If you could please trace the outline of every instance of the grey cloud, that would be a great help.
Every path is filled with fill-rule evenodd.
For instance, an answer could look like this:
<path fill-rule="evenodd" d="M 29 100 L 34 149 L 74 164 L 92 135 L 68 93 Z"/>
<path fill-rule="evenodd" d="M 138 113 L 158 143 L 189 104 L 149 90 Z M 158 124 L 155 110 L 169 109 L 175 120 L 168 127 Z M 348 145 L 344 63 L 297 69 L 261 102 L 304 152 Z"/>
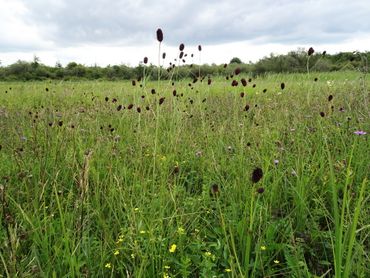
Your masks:
<path fill-rule="evenodd" d="M 162 1 L 136 0 L 118 0 L 114 1 L 94 0 L 55 0 L 51 1 L 43 0 L 36 0 L 30 1 L 22 0 L 28 9 L 28 16 L 23 20 L 38 26 L 45 40 L 50 40 L 60 47 L 87 44 L 132 45 L 149 43 L 155 40 L 155 31 L 157 27 L 162 27 L 165 37 L 165 43 L 169 45 L 176 45 L 181 42 L 188 44 L 218 44 L 222 43 L 248 40 L 258 44 L 266 43 L 301 44 L 336 43 L 355 36 L 360 33 L 370 35 L 370 22 L 367 18 L 370 13 L 370 7 L 367 0 L 354 0 L 349 3 L 345 0 L 305 0 L 301 1 L 289 0 L 263 0 L 259 1 L 227 0 L 216 1 L 212 0 L 197 1 L 193 0 Z"/>

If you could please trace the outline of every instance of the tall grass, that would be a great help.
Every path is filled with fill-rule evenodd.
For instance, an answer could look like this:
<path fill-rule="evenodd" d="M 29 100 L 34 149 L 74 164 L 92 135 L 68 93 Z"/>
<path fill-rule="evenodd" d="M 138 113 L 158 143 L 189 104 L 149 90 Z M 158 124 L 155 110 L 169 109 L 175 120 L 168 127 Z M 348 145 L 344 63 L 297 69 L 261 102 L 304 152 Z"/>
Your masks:
<path fill-rule="evenodd" d="M 366 277 L 370 275 L 368 264 L 369 243 L 369 193 L 368 170 L 369 144 L 368 135 L 355 135 L 356 130 L 369 131 L 369 109 L 362 100 L 370 82 L 361 83 L 362 74 L 357 72 L 318 74 L 311 72 L 309 78 L 306 74 L 270 75 L 254 79 L 241 89 L 240 80 L 249 76 L 236 76 L 240 84 L 236 87 L 223 77 L 213 77 L 211 85 L 199 81 L 190 87 L 187 79 L 170 86 L 167 81 L 148 82 L 140 89 L 128 82 L 60 82 L 0 83 L 0 218 L 0 275 L 7 277 L 23 276 L 164 277 Z M 262 169 L 263 178 L 253 183 L 252 173 L 257 168 Z M 156 94 L 149 93 L 152 88 L 156 88 Z M 166 100 L 159 106 L 160 97 Z M 134 107 L 143 107 L 140 113 Z"/>

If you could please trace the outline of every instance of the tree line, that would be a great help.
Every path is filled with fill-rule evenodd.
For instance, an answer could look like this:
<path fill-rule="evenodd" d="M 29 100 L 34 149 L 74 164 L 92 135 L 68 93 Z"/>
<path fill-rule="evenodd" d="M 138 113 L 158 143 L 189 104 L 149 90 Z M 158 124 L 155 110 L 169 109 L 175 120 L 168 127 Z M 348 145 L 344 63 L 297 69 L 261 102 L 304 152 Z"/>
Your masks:
<path fill-rule="evenodd" d="M 312 52 L 301 49 L 296 50 L 283 55 L 270 54 L 270 56 L 265 57 L 254 63 L 250 62 L 245 63 L 236 57 L 231 60 L 229 64 L 213 65 L 206 64 L 202 65 L 184 64 L 171 64 L 167 67 L 160 67 L 160 79 L 174 79 L 195 78 L 199 76 L 224 76 L 232 73 L 237 67 L 243 73 L 253 76 L 262 75 L 268 73 L 301 73 L 309 71 L 314 72 L 325 72 L 345 70 L 357 70 L 365 73 L 369 71 L 368 64 L 370 57 L 370 52 L 343 52 L 335 54 L 320 53 L 314 52 L 312 48 Z M 138 66 L 132 67 L 125 65 L 109 65 L 105 67 L 96 66 L 86 66 L 75 62 L 71 62 L 64 67 L 59 62 L 54 66 L 48 66 L 41 63 L 39 59 L 35 56 L 32 62 L 20 60 L 8 66 L 0 66 L 0 81 L 15 81 L 46 80 L 50 79 L 55 80 L 128 80 L 141 78 L 145 72 L 146 78 L 153 79 L 158 79 L 158 69 L 156 65 L 148 65 L 141 63 Z"/>

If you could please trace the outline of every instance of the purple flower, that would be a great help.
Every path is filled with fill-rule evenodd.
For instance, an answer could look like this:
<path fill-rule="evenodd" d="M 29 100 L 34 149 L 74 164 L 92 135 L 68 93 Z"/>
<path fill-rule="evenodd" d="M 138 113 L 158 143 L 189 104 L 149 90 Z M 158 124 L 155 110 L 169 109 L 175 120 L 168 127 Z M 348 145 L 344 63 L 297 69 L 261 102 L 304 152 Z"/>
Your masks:
<path fill-rule="evenodd" d="M 360 130 L 356 131 L 353 133 L 359 136 L 368 134 L 367 133 L 367 132 Z"/>

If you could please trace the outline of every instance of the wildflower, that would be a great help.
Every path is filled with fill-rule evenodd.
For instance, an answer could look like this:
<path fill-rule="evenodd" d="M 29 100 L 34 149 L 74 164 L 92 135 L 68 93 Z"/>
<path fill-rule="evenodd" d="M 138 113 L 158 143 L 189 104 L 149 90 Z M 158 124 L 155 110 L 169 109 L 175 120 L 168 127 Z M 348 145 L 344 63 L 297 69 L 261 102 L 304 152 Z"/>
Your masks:
<path fill-rule="evenodd" d="M 202 46 L 200 45 L 198 45 L 198 51 L 202 51 Z"/>
<path fill-rule="evenodd" d="M 177 245 L 176 244 L 172 244 L 169 249 L 170 254 L 171 253 L 174 253 L 176 251 Z"/>
<path fill-rule="evenodd" d="M 166 265 L 163 267 L 168 270 L 169 268 L 170 270 L 170 266 Z"/>
<path fill-rule="evenodd" d="M 261 194 L 264 193 L 265 189 L 262 187 L 261 187 L 257 189 L 257 193 Z"/>
<path fill-rule="evenodd" d="M 116 250 L 114 253 L 115 257 L 116 256 L 120 254 L 119 250 Z"/>
<path fill-rule="evenodd" d="M 182 42 L 179 46 L 179 50 L 182 51 L 183 51 L 185 46 L 184 45 Z"/>
<path fill-rule="evenodd" d="M 185 230 L 181 227 L 178 228 L 178 233 L 181 235 L 185 234 Z"/>
<path fill-rule="evenodd" d="M 111 263 L 107 263 L 105 264 L 105 268 L 111 269 L 110 268 L 112 267 Z"/>
<path fill-rule="evenodd" d="M 226 268 L 225 271 L 226 272 L 230 273 L 232 270 L 228 268 Z"/>
<path fill-rule="evenodd" d="M 131 255 L 130 255 L 133 260 L 135 258 L 135 254 L 131 253 Z"/>
<path fill-rule="evenodd" d="M 279 260 L 275 260 L 273 261 L 275 264 L 279 264 L 281 262 Z"/>
<path fill-rule="evenodd" d="M 145 65 L 146 64 L 148 63 L 148 57 L 144 57 L 143 61 Z"/>
<path fill-rule="evenodd" d="M 137 208 L 134 208 L 134 211 L 137 212 L 139 211 L 139 208 L 135 207 Z"/>
<path fill-rule="evenodd" d="M 158 42 L 160 42 L 160 44 L 163 40 L 163 32 L 159 27 L 156 32 L 156 34 Z"/>
<path fill-rule="evenodd" d="M 359 136 L 368 134 L 367 133 L 367 132 L 360 130 L 356 131 L 353 133 Z"/>
<path fill-rule="evenodd" d="M 219 186 L 217 184 L 213 184 L 211 187 L 210 194 L 212 196 L 218 196 L 220 193 Z"/>
<path fill-rule="evenodd" d="M 314 50 L 311 46 L 308 51 L 308 55 L 311 56 L 314 52 Z"/>
<path fill-rule="evenodd" d="M 257 183 L 263 176 L 263 172 L 261 168 L 258 167 L 254 169 L 252 173 L 252 177 L 251 178 L 253 183 Z"/>
<path fill-rule="evenodd" d="M 140 233 L 141 234 L 145 234 L 147 232 L 145 230 L 141 230 Z"/>
<path fill-rule="evenodd" d="M 259 248 L 263 251 L 265 251 L 267 249 L 266 246 L 263 245 Z"/>
<path fill-rule="evenodd" d="M 123 235 L 119 235 L 118 240 L 117 239 L 116 244 L 122 243 L 123 241 Z"/>

